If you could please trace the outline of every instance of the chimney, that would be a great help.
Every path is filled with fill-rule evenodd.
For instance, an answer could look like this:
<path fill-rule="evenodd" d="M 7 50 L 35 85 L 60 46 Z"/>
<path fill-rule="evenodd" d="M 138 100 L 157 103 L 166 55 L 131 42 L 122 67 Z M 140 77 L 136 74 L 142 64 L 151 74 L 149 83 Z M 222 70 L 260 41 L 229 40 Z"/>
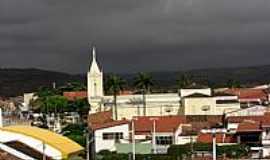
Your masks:
<path fill-rule="evenodd" d="M 3 126 L 3 122 L 2 113 L 2 108 L 0 106 L 0 128 L 4 127 Z"/>

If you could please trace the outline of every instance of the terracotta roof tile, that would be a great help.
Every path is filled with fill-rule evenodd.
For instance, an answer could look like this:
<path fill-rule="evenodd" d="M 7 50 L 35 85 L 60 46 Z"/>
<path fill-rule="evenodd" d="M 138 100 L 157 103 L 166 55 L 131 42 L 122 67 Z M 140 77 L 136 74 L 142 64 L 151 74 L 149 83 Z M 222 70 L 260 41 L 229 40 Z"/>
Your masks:
<path fill-rule="evenodd" d="M 251 120 L 257 122 L 262 122 L 265 117 L 263 116 L 233 116 L 231 117 L 227 117 L 227 121 L 230 123 L 240 123 L 246 120 Z"/>
<path fill-rule="evenodd" d="M 101 124 L 111 122 L 113 121 L 112 116 L 112 111 L 103 111 L 105 112 L 100 112 L 92 114 L 91 113 L 88 117 L 88 124 L 90 128 L 92 126 L 90 125 Z"/>
<path fill-rule="evenodd" d="M 73 100 L 87 98 L 88 96 L 87 95 L 87 91 L 75 91 L 73 92 L 63 92 L 63 96 L 67 98 L 67 99 L 72 101 Z"/>
<path fill-rule="evenodd" d="M 136 134 L 146 134 L 151 133 L 151 132 L 153 129 L 154 120 L 155 118 L 156 128 L 156 132 L 175 132 L 177 128 L 178 128 L 180 124 L 185 124 L 186 122 L 186 118 L 183 116 L 151 116 L 149 117 L 136 117 L 135 124 L 135 128 Z"/>
<path fill-rule="evenodd" d="M 232 123 L 239 123 L 249 120 L 247 121 L 252 121 L 264 124 L 265 125 L 270 125 L 270 112 L 265 112 L 264 115 L 252 116 L 235 116 L 227 117 L 227 122 Z"/>
<path fill-rule="evenodd" d="M 256 121 L 248 120 L 246 120 L 242 122 L 238 125 L 237 132 L 237 133 L 250 132 L 260 132 L 262 131 L 260 125 L 260 123 Z"/>
<path fill-rule="evenodd" d="M 268 99 L 268 95 L 265 91 L 264 89 L 257 89 L 241 88 L 232 88 L 234 89 L 229 89 L 223 92 L 230 94 L 237 95 L 241 101 L 241 99 L 255 99 L 266 100 Z"/>
<path fill-rule="evenodd" d="M 217 134 L 216 135 L 216 142 L 219 143 L 236 143 L 237 141 L 237 139 L 235 135 L 229 134 L 219 133 Z M 206 133 L 207 134 L 203 133 L 201 133 L 198 135 L 197 142 L 204 143 L 212 143 L 213 139 L 212 134 L 208 133 L 210 134 Z"/>
<path fill-rule="evenodd" d="M 125 120 L 121 120 L 117 121 L 113 121 L 105 123 L 94 124 L 93 123 L 91 127 L 94 131 L 95 130 L 106 128 L 112 127 L 125 124 L 129 124 L 129 121 Z"/>

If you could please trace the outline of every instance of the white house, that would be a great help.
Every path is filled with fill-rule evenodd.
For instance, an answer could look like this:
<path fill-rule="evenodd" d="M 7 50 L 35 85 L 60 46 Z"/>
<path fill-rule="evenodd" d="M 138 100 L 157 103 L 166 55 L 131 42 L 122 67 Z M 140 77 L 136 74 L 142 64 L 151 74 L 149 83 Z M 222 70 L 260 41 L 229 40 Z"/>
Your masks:
<path fill-rule="evenodd" d="M 116 147 L 115 144 L 118 143 L 129 143 L 130 138 L 129 129 L 129 121 L 123 120 L 119 120 L 121 121 L 114 121 L 106 123 L 100 124 L 96 124 L 91 126 L 94 131 L 95 150 L 96 152 L 97 153 L 103 150 L 116 151 Z"/>

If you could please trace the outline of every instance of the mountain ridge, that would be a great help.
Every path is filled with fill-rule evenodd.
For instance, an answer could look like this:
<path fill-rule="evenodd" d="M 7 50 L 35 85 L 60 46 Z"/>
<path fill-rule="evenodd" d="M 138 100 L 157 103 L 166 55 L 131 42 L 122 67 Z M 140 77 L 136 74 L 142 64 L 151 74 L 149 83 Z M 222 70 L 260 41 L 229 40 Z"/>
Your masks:
<path fill-rule="evenodd" d="M 183 71 L 171 71 L 151 72 L 147 72 L 152 75 L 156 85 L 155 87 L 160 89 L 161 88 L 167 89 L 170 88 L 176 88 L 176 80 L 183 74 L 187 74 L 191 76 L 192 80 L 200 84 L 208 85 L 216 87 L 221 87 L 225 86 L 228 80 L 234 80 L 238 81 L 242 84 L 251 85 L 266 83 L 270 82 L 270 65 L 263 65 L 261 66 L 238 67 L 224 68 L 220 68 L 198 69 Z M 71 74 L 62 72 L 45 70 L 33 68 L 27 68 L 23 69 L 15 68 L 2 68 L 0 71 L 0 96 L 14 96 L 23 95 L 23 93 L 32 92 L 37 90 L 41 86 L 45 86 L 50 87 L 54 81 L 58 87 L 68 82 L 73 81 L 80 81 L 86 84 L 86 74 Z M 118 75 L 127 80 L 128 84 L 131 86 L 136 75 L 135 73 L 119 73 Z M 107 75 L 111 73 L 105 73 L 105 80 Z"/>

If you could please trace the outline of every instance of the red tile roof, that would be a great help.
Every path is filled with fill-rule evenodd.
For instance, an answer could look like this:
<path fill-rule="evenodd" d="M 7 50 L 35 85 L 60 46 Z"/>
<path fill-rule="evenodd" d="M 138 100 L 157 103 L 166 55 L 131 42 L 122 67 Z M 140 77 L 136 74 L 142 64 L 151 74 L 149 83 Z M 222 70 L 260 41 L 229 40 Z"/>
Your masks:
<path fill-rule="evenodd" d="M 180 124 L 185 124 L 186 122 L 186 118 L 183 116 L 151 116 L 147 117 L 136 117 L 135 124 L 135 128 L 136 134 L 150 134 L 153 129 L 154 120 L 155 120 L 156 126 L 156 132 L 175 132 L 178 128 Z"/>
<path fill-rule="evenodd" d="M 88 96 L 87 95 L 87 91 L 75 91 L 73 92 L 63 92 L 63 96 L 67 98 L 67 99 L 72 101 L 73 100 L 87 98 Z"/>
<path fill-rule="evenodd" d="M 237 133 L 250 132 L 260 132 L 262 131 L 260 126 L 261 126 L 260 122 L 258 122 L 250 120 L 246 120 L 242 122 L 238 125 L 237 132 Z"/>
<path fill-rule="evenodd" d="M 125 124 L 129 124 L 130 122 L 127 120 L 121 120 L 117 121 L 113 121 L 105 123 L 96 124 L 92 124 L 91 128 L 94 130 L 102 129 L 112 127 L 121 125 Z"/>
<path fill-rule="evenodd" d="M 246 120 L 249 120 L 257 122 L 262 122 L 265 117 L 263 116 L 233 116 L 231 117 L 227 117 L 227 121 L 230 123 L 240 123 Z"/>
<path fill-rule="evenodd" d="M 252 121 L 260 123 L 267 125 L 270 125 L 270 112 L 265 112 L 264 115 L 252 116 L 235 116 L 227 117 L 227 122 L 232 123 L 240 123 L 246 121 Z"/>
<path fill-rule="evenodd" d="M 216 135 L 216 142 L 219 143 L 236 143 L 237 141 L 237 139 L 235 135 L 229 134 L 219 133 L 217 134 Z M 202 143 L 212 143 L 213 139 L 212 134 L 208 133 L 201 133 L 198 135 L 197 142 Z"/>
<path fill-rule="evenodd" d="M 225 93 L 232 94 L 238 96 L 241 101 L 241 99 L 244 100 L 249 100 L 247 99 L 256 100 L 254 99 L 266 100 L 268 99 L 268 95 L 265 91 L 264 89 L 258 89 L 242 88 L 232 88 L 234 89 L 229 89 L 224 91 Z"/>
<path fill-rule="evenodd" d="M 192 130 L 195 131 L 200 132 L 201 129 L 208 128 L 216 127 L 218 125 L 223 123 L 223 116 L 209 115 L 206 116 L 204 115 L 201 116 L 195 115 L 191 116 L 186 116 L 187 123 L 192 125 Z"/>
<path fill-rule="evenodd" d="M 113 121 L 112 116 L 112 111 L 102 111 L 104 112 L 93 113 L 95 114 L 90 114 L 88 117 L 88 124 L 90 128 L 93 125 L 103 124 L 106 123 L 111 122 Z"/>

